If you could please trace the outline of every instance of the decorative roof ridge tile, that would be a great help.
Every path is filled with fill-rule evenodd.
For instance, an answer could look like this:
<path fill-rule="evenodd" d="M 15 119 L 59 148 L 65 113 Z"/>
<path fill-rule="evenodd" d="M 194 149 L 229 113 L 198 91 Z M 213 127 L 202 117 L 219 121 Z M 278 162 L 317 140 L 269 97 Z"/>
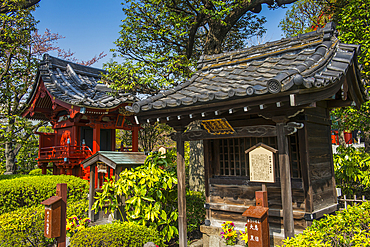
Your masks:
<path fill-rule="evenodd" d="M 70 64 L 76 72 L 83 73 L 93 76 L 93 75 L 98 76 L 102 73 L 104 74 L 108 73 L 105 70 L 79 64 L 75 63 L 71 61 L 64 60 L 56 57 L 51 56 L 47 53 L 43 55 L 43 60 L 50 66 L 60 67 L 64 69 L 65 70 L 67 66 L 67 64 Z"/>
<path fill-rule="evenodd" d="M 211 69 L 212 69 L 225 66 L 235 65 L 246 62 L 265 58 L 266 57 L 273 55 L 271 54 L 278 55 L 289 51 L 293 51 L 298 49 L 302 49 L 309 46 L 313 46 L 322 43 L 322 39 L 312 42 L 298 45 L 280 49 L 276 49 L 271 51 L 267 53 L 259 53 L 254 55 L 248 54 L 244 54 L 246 55 L 242 56 L 246 58 L 241 58 L 237 60 L 233 60 L 226 62 L 213 64 L 209 65 L 206 65 L 200 70 L 205 71 Z"/>
<path fill-rule="evenodd" d="M 254 46 L 243 49 L 235 50 L 237 51 L 227 52 L 223 53 L 214 55 L 203 55 L 199 61 L 198 62 L 198 66 L 200 63 L 204 64 L 216 61 L 217 60 L 223 59 L 227 60 L 231 56 L 234 60 L 236 56 L 240 55 L 247 56 L 251 56 L 250 51 L 255 51 L 261 48 L 268 48 L 276 46 L 281 46 L 288 45 L 293 41 L 301 41 L 312 38 L 315 39 L 319 38 L 322 39 L 323 35 L 323 33 L 320 28 L 320 30 L 315 31 L 308 33 L 300 35 L 287 38 L 284 38 L 276 41 L 270 42 L 268 42 L 264 44 Z"/>

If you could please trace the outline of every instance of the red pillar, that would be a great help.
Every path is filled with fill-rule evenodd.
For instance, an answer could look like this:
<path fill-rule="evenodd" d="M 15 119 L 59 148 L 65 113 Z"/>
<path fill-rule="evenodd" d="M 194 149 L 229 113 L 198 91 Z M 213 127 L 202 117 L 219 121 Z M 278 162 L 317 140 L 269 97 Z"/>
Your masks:
<path fill-rule="evenodd" d="M 93 130 L 93 154 L 94 154 L 99 151 L 100 151 L 100 125 L 98 124 L 96 124 Z M 97 188 L 98 178 L 97 168 L 98 167 L 94 166 L 95 172 L 95 188 Z"/>
<path fill-rule="evenodd" d="M 93 154 L 94 154 L 99 151 L 100 151 L 100 125 L 98 124 L 96 124 L 94 129 L 93 130 Z"/>
<path fill-rule="evenodd" d="M 116 129 L 112 129 L 111 132 L 111 149 L 112 151 L 116 151 Z"/>
<path fill-rule="evenodd" d="M 132 152 L 138 152 L 138 138 L 139 126 L 134 126 L 132 132 Z"/>

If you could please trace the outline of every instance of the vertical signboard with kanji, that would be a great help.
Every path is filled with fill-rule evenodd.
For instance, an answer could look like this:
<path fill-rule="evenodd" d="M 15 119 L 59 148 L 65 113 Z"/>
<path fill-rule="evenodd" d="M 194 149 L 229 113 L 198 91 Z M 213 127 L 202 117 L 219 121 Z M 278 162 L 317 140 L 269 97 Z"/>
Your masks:
<path fill-rule="evenodd" d="M 250 206 L 243 214 L 243 216 L 247 216 L 248 238 L 248 247 L 269 247 L 269 236 L 268 213 L 268 208 L 259 206 Z"/>

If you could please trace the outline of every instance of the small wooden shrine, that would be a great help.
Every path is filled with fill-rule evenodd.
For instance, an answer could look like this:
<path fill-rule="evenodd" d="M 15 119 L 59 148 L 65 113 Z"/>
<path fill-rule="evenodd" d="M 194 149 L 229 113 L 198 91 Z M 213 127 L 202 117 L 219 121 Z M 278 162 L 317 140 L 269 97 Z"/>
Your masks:
<path fill-rule="evenodd" d="M 275 166 L 275 183 L 267 183 L 270 228 L 284 229 L 285 236 L 294 237 L 294 229 L 303 229 L 314 220 L 337 210 L 337 199 L 332 156 L 329 110 L 333 108 L 351 105 L 358 107 L 366 100 L 364 86 L 361 81 L 357 59 L 360 46 L 341 43 L 337 37 L 333 23 L 328 23 L 325 28 L 309 33 L 241 50 L 210 56 L 202 56 L 197 71 L 190 80 L 170 90 L 136 103 L 126 109 L 136 112 L 139 122 L 163 122 L 175 128 L 176 132 L 173 138 L 177 141 L 179 194 L 179 222 L 180 246 L 186 246 L 185 181 L 184 158 L 184 141 L 203 140 L 204 146 L 206 209 L 208 227 L 220 227 L 223 221 L 231 220 L 243 227 L 246 221 L 242 214 L 250 206 L 255 206 L 255 191 L 261 190 L 262 183 L 250 181 L 250 169 L 248 155 L 245 151 L 260 142 L 277 150 Z M 190 122 L 198 121 L 203 129 L 185 131 Z"/>
<path fill-rule="evenodd" d="M 95 167 L 97 167 L 99 172 L 102 176 L 98 175 L 98 185 L 101 183 L 99 183 L 105 173 L 109 179 L 113 175 L 114 179 L 117 181 L 121 172 L 125 169 L 129 169 L 138 166 L 143 165 L 147 156 L 141 152 L 121 152 L 103 151 L 99 151 L 94 154 L 82 162 L 83 168 L 91 168 L 90 179 L 90 183 L 89 194 L 94 196 L 89 196 L 89 218 L 93 221 L 98 220 L 97 216 L 100 218 L 104 217 L 100 215 L 95 215 L 94 211 L 91 210 L 94 203 L 94 199 L 96 191 L 100 190 L 99 185 L 96 189 L 93 185 L 95 180 Z M 123 203 L 120 206 L 120 212 L 125 212 Z M 115 216 L 115 220 L 120 218 L 119 214 Z M 123 198 L 122 198 L 121 202 L 125 202 Z"/>
<path fill-rule="evenodd" d="M 132 104 L 136 100 L 133 96 L 126 93 L 114 92 L 104 84 L 98 82 L 105 71 L 62 60 L 45 54 L 40 64 L 34 85 L 21 116 L 29 119 L 49 121 L 54 131 L 53 133 L 39 133 L 39 143 L 38 166 L 43 169 L 45 175 L 47 169 L 52 169 L 54 174 L 64 174 L 77 176 L 89 180 L 89 168 L 85 169 L 81 166 L 81 162 L 98 151 L 116 151 L 115 129 L 123 129 L 132 131 L 132 146 L 129 151 L 138 152 L 138 132 L 140 127 L 135 121 L 133 114 L 126 111 L 124 107 Z"/>

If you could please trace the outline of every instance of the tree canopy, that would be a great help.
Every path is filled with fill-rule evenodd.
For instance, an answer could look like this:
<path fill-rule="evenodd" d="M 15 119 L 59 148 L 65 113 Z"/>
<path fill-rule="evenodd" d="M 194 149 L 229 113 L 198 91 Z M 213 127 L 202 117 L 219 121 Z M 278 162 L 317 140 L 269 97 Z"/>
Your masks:
<path fill-rule="evenodd" d="M 287 12 L 286 16 L 280 23 L 280 25 L 287 36 L 294 35 L 304 32 L 315 30 L 315 28 L 324 26 L 326 22 L 333 21 L 337 24 L 337 28 L 341 42 L 351 44 L 357 44 L 361 45 L 361 52 L 359 55 L 358 60 L 362 68 L 361 74 L 366 86 L 369 86 L 370 70 L 370 0 L 322 0 L 318 6 L 317 1 L 309 0 L 300 0 L 293 4 L 291 9 Z M 362 130 L 366 132 L 370 131 L 370 120 L 369 116 L 370 110 L 370 101 L 366 101 L 358 111 L 354 106 L 343 108 L 334 109 L 331 114 L 332 118 L 333 128 L 341 130 Z M 365 138 L 368 148 L 370 145 L 369 133 L 366 133 Z M 294 10 L 304 10 L 304 14 L 294 14 Z M 299 23 L 299 25 L 292 25 L 292 23 Z"/>
<path fill-rule="evenodd" d="M 267 4 L 272 8 L 276 8 L 282 4 L 294 2 L 295 0 L 284 1 L 280 0 L 246 0 L 242 1 L 236 0 L 219 1 L 215 0 L 205 0 L 201 1 L 193 0 L 128 0 L 123 5 L 123 12 L 126 17 L 122 22 L 119 40 L 115 41 L 116 47 L 115 52 L 125 60 L 122 64 L 114 62 L 107 64 L 106 68 L 111 73 L 103 79 L 111 81 L 114 87 L 122 88 L 127 91 L 145 93 L 155 93 L 165 86 L 174 85 L 189 77 L 194 71 L 198 60 L 202 54 L 215 54 L 245 47 L 249 38 L 262 35 L 266 30 L 262 27 L 265 22 L 265 17 L 258 17 L 253 13 L 258 13 L 261 9 L 261 4 Z"/>
<path fill-rule="evenodd" d="M 11 173 L 15 171 L 16 156 L 21 153 L 25 155 L 33 154 L 27 159 L 35 161 L 34 155 L 37 144 L 37 138 L 33 138 L 33 132 L 44 123 L 32 124 L 26 120 L 19 117 L 23 107 L 24 100 L 34 81 L 37 69 L 38 61 L 43 53 L 52 51 L 56 51 L 60 57 L 69 60 L 76 61 L 71 51 L 66 51 L 55 45 L 56 41 L 65 37 L 47 30 L 41 35 L 37 29 L 37 21 L 33 18 L 32 11 L 36 8 L 35 4 L 40 1 L 24 0 L 14 0 L 0 2 L 0 92 L 0 157 L 6 157 L 0 160 L 0 171 L 6 160 L 6 168 L 7 172 Z M 79 62 L 88 66 L 105 56 L 102 52 L 101 54 L 88 61 Z M 18 161 L 27 160 L 25 157 L 19 157 Z"/>

